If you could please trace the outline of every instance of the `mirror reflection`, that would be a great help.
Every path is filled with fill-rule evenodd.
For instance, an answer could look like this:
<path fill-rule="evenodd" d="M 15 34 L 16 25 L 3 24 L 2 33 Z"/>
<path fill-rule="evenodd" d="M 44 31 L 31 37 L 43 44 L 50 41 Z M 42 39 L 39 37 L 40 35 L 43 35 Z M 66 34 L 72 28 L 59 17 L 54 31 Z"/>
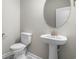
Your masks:
<path fill-rule="evenodd" d="M 44 7 L 44 18 L 46 22 L 50 27 L 55 27 L 53 28 L 60 27 L 65 24 L 69 17 L 70 13 L 70 7 L 71 3 L 70 5 L 70 0 L 46 0 Z"/>

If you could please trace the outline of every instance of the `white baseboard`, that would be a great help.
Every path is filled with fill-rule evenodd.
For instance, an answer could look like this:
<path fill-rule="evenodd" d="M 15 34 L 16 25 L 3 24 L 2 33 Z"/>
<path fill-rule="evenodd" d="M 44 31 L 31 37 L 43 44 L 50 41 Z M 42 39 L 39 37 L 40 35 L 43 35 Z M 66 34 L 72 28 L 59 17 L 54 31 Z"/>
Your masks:
<path fill-rule="evenodd" d="M 36 58 L 39 59 L 44 59 L 30 52 L 28 52 L 27 55 L 31 55 L 31 56 Z"/>
<path fill-rule="evenodd" d="M 2 59 L 4 59 L 14 54 L 12 51 L 10 51 L 2 55 Z M 30 52 L 27 52 L 27 55 L 30 55 L 38 59 L 44 59 Z"/>

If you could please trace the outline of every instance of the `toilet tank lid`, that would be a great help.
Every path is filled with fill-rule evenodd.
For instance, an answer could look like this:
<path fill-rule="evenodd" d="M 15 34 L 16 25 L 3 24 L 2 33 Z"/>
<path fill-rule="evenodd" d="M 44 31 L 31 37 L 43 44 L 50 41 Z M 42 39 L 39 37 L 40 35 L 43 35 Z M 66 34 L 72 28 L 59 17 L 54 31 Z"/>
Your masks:
<path fill-rule="evenodd" d="M 25 32 L 21 32 L 21 34 L 30 35 L 32 35 L 32 33 Z"/>

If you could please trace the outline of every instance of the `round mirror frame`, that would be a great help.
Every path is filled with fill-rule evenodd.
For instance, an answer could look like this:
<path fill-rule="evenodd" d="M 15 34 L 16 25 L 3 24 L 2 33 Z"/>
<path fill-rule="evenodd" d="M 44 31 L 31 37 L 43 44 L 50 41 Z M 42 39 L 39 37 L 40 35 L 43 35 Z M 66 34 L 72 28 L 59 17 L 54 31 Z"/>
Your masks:
<path fill-rule="evenodd" d="M 70 12 L 69 12 L 69 16 L 66 18 L 67 20 L 64 23 L 57 27 L 50 26 L 49 24 L 47 24 L 47 22 L 46 23 L 48 26 L 52 28 L 59 28 L 66 24 L 69 19 L 71 14 L 71 8 L 73 6 L 73 3 L 72 2 L 74 2 L 74 0 L 70 0 Z M 45 18 L 44 19 L 45 19 Z M 46 21 L 46 20 L 45 20 Z"/>

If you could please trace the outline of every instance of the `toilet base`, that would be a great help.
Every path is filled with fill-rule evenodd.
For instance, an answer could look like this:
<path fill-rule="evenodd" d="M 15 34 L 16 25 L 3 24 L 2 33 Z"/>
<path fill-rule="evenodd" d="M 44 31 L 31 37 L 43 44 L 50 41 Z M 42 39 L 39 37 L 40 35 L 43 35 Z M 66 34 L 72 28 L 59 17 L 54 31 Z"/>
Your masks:
<path fill-rule="evenodd" d="M 26 55 L 24 54 L 20 55 L 16 55 L 15 54 L 14 59 L 26 59 Z"/>
<path fill-rule="evenodd" d="M 26 51 L 24 50 L 22 51 L 16 52 L 14 55 L 14 59 L 26 59 Z"/>

